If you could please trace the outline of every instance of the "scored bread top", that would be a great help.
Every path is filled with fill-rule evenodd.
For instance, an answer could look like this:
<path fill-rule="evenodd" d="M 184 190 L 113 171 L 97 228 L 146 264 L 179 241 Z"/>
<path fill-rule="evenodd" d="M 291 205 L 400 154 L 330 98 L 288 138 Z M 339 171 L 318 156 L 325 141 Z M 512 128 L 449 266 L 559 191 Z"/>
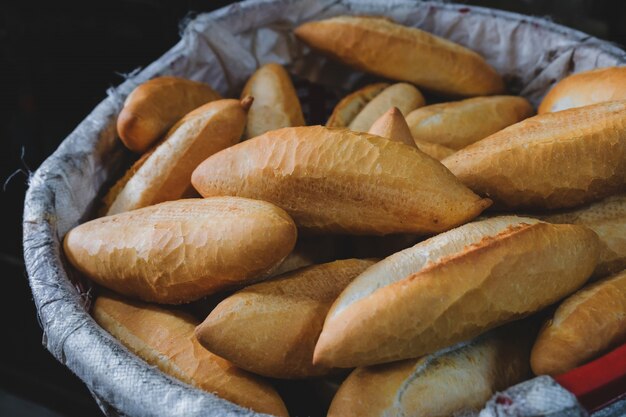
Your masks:
<path fill-rule="evenodd" d="M 327 127 L 347 127 L 361 110 L 365 107 L 366 104 L 374 98 L 382 91 L 390 85 L 387 83 L 377 83 L 373 84 L 367 85 L 349 94 L 339 101 L 333 110 L 333 111 L 326 124 Z"/>
<path fill-rule="evenodd" d="M 420 87 L 444 94 L 459 96 L 469 96 L 499 94 L 505 89 L 502 79 L 492 67 L 477 53 L 455 43 L 418 29 L 401 25 L 384 18 L 371 17 L 340 16 L 319 21 L 309 22 L 299 26 L 295 31 L 296 36 L 313 48 L 356 68 L 392 79 L 410 82 Z"/>

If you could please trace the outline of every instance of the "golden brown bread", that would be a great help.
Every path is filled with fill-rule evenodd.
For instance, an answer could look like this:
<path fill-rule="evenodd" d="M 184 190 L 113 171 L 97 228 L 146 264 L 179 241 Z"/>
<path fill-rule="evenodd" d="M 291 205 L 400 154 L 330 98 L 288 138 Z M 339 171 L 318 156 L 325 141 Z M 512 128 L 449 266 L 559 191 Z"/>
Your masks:
<path fill-rule="evenodd" d="M 550 209 L 573 207 L 600 199 L 626 189 L 626 101 L 599 104 L 535 116 L 511 126 L 459 151 L 442 161 L 462 182 L 477 193 L 493 199 L 496 207 L 508 209 L 520 208 L 531 209 L 545 208 Z"/>
<path fill-rule="evenodd" d="M 533 115 L 534 111 L 529 102 L 525 98 L 514 96 L 495 96 L 491 97 L 479 97 L 459 101 L 436 104 L 420 108 L 411 112 L 406 119 L 413 137 L 417 140 L 438 144 L 457 150 L 465 147 L 524 119 Z"/>
<path fill-rule="evenodd" d="M 369 260 L 349 259 L 303 268 L 270 280 L 244 288 L 221 302 L 196 330 L 196 335 L 201 344 L 211 351 L 231 361 L 241 368 L 264 376 L 289 379 L 306 378 L 328 374 L 332 369 L 312 364 L 313 351 L 329 308 L 341 291 L 358 275 L 375 262 Z"/>
<path fill-rule="evenodd" d="M 616 275 L 593 284 L 584 288 L 563 301 L 556 311 L 553 318 L 549 320 L 539 334 L 531 354 L 531 365 L 534 373 L 538 375 L 544 374 L 555 375 L 567 372 L 626 342 L 626 270 Z"/>
<path fill-rule="evenodd" d="M 544 98 L 539 106 L 538 113 L 554 112 L 608 101 L 626 100 L 626 67 L 608 67 L 583 72 L 571 75 L 563 79 L 553 86 L 553 87 Z"/>
<path fill-rule="evenodd" d="M 481 199 L 467 189 L 438 162 L 409 146 L 364 133 L 314 126 L 280 129 L 241 143 L 212 156 L 202 163 L 192 174 L 192 184 L 205 197 L 217 195 L 236 195 L 269 201 L 285 209 L 303 230 L 318 232 L 383 235 L 393 233 L 434 233 L 449 229 L 472 219 L 489 205 L 489 200 Z"/>
<path fill-rule="evenodd" d="M 341 386 L 330 407 L 327 417 L 370 417 L 403 416 L 425 417 L 466 415 L 462 413 L 478 412 L 494 393 L 522 381 L 530 375 L 529 358 L 533 332 L 516 324 L 512 329 L 508 326 L 488 333 L 473 340 L 420 358 L 356 369 L 350 375 Z"/>
<path fill-rule="evenodd" d="M 457 44 L 415 28 L 402 26 L 384 18 L 371 17 L 340 16 L 319 21 L 309 22 L 299 26 L 295 31 L 296 36 L 314 49 L 357 69 L 399 81 L 411 82 L 419 87 L 443 94 L 461 96 L 491 95 L 500 93 L 505 89 L 502 79 L 497 73 L 480 55 Z"/>
<path fill-rule="evenodd" d="M 153 305 L 125 300 L 113 294 L 99 296 L 94 303 L 93 312 L 94 319 L 108 332 L 116 338 L 131 351 L 151 365 L 158 367 L 161 371 L 189 384 L 254 411 L 280 416 L 289 416 L 281 398 L 270 384 L 255 376 L 237 368 L 233 364 L 203 348 L 194 337 L 194 331 L 197 321 L 192 317 L 182 312 L 164 309 Z"/>
<path fill-rule="evenodd" d="M 593 274 L 593 278 L 601 278 L 619 272 L 626 268 L 626 194 L 622 193 L 583 207 L 567 211 L 539 216 L 542 220 L 552 223 L 563 223 L 584 225 L 592 230 L 599 236 L 601 247 L 601 253 L 599 262 Z"/>
<path fill-rule="evenodd" d="M 594 232 L 582 226 L 547 224 L 534 219 L 510 216 L 493 218 L 468 224 L 429 239 L 387 258 L 371 267 L 354 280 L 337 299 L 328 314 L 314 354 L 314 363 L 339 367 L 363 366 L 417 357 L 474 337 L 492 328 L 542 309 L 580 288 L 591 274 L 598 260 L 598 239 Z"/>
<path fill-rule="evenodd" d="M 396 107 L 400 110 L 401 114 L 406 115 L 425 104 L 424 96 L 412 85 L 405 83 L 396 83 L 386 88 L 382 91 L 366 104 L 362 110 L 356 115 L 349 125 L 350 130 L 366 132 L 371 128 L 373 123 L 392 107 Z"/>
<path fill-rule="evenodd" d="M 183 116 L 194 109 L 208 102 L 222 98 L 206 84 L 176 77 L 165 76 L 152 79 L 138 86 L 127 98 L 117 120 L 117 130 L 121 140 L 127 148 L 135 152 L 143 153 L 163 135 Z"/>
<path fill-rule="evenodd" d="M 442 145 L 426 142 L 418 139 L 414 139 L 404 117 L 398 108 L 393 107 L 376 120 L 369 130 L 369 133 L 383 137 L 412 146 L 416 146 L 421 151 L 437 160 L 441 160 L 455 152 L 454 150 Z"/>
<path fill-rule="evenodd" d="M 261 67 L 253 74 L 244 87 L 241 96 L 242 100 L 249 95 L 255 98 L 248 113 L 245 135 L 245 140 L 262 134 L 268 131 L 286 127 L 305 125 L 300 103 L 290 77 L 286 70 L 280 65 L 272 62 Z"/>
<path fill-rule="evenodd" d="M 218 197 L 209 199 L 190 199 L 168 202 L 90 221 L 74 228 L 64 237 L 64 251 L 72 265 L 99 284 L 123 294 L 149 301 L 172 304 L 192 301 L 226 288 L 242 284 L 266 274 L 279 264 L 291 252 L 296 240 L 296 229 L 294 223 L 284 211 L 270 203 L 235 197 Z"/>
<path fill-rule="evenodd" d="M 241 101 L 230 99 L 216 100 L 202 106 L 184 116 L 168 133 L 164 141 L 159 144 L 141 164 L 118 192 L 107 213 L 111 215 L 167 201 L 177 200 L 183 197 L 191 185 L 191 175 L 194 169 L 209 156 L 240 141 L 246 122 L 246 112 L 250 105 L 251 97 Z M 127 180 L 125 176 L 121 181 Z"/>
<path fill-rule="evenodd" d="M 326 124 L 327 127 L 348 127 L 349 125 L 359 112 L 364 108 L 366 104 L 379 94 L 382 91 L 390 85 L 387 83 L 374 83 L 361 88 L 346 96 L 338 102 Z"/>

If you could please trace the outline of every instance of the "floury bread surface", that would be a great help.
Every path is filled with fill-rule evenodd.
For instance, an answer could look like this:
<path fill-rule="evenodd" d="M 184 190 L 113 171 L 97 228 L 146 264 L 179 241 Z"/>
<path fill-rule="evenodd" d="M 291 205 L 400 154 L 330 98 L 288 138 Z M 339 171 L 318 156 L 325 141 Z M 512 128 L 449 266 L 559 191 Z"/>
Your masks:
<path fill-rule="evenodd" d="M 495 207 L 505 209 L 552 209 L 576 207 L 626 190 L 626 101 L 616 101 L 539 115 L 525 120 L 498 132 L 455 153 L 442 161 L 464 184 L 477 193 L 493 199 Z"/>
<path fill-rule="evenodd" d="M 405 81 L 435 92 L 456 96 L 469 96 L 498 94 L 503 91 L 504 85 L 501 77 L 480 55 L 462 46 L 418 29 L 397 24 L 385 18 L 375 17 L 339 16 L 323 20 L 308 22 L 295 29 L 296 36 L 311 47 L 344 63 L 358 69 L 394 80 Z"/>
<path fill-rule="evenodd" d="M 190 199 L 168 202 L 90 221 L 72 229 L 64 239 L 65 254 L 76 268 L 99 284 L 123 294 L 149 301 L 172 304 L 192 301 L 221 290 L 252 281 L 270 272 L 291 252 L 296 240 L 296 228 L 290 217 L 281 209 L 267 202 L 235 197 L 217 197 L 208 199 Z"/>
<path fill-rule="evenodd" d="M 127 98 L 117 120 L 117 130 L 121 140 L 132 151 L 142 153 L 146 151 L 155 143 L 183 116 L 198 107 L 208 102 L 222 98 L 206 84 L 176 77 L 165 76 L 152 79 L 138 86 Z"/>
<path fill-rule="evenodd" d="M 436 236 L 395 254 L 369 268 L 353 281 L 336 300 L 328 314 L 314 354 L 314 363 L 339 367 L 364 366 L 417 357 L 474 337 L 492 328 L 542 309 L 570 294 L 582 286 L 594 270 L 598 259 L 599 247 L 597 234 L 582 226 L 549 224 L 533 219 L 510 216 L 493 218 L 468 224 Z"/>
<path fill-rule="evenodd" d="M 93 309 L 93 315 L 98 324 L 116 338 L 131 351 L 150 364 L 157 367 L 162 371 L 184 382 L 242 406 L 260 412 L 282 417 L 289 415 L 281 398 L 271 385 L 260 378 L 239 369 L 228 361 L 204 349 L 194 337 L 195 318 L 179 311 L 168 310 L 152 305 L 123 299 L 117 295 L 105 294 L 96 298 Z"/>
<path fill-rule="evenodd" d="M 384 235 L 394 233 L 437 233 L 467 222 L 482 212 L 491 203 L 486 199 L 481 199 L 464 186 L 440 163 L 412 147 L 373 135 L 346 130 L 314 126 L 280 129 L 241 143 L 208 158 L 192 174 L 192 183 L 202 196 L 233 195 L 269 201 L 285 209 L 302 229 L 313 232 Z"/>

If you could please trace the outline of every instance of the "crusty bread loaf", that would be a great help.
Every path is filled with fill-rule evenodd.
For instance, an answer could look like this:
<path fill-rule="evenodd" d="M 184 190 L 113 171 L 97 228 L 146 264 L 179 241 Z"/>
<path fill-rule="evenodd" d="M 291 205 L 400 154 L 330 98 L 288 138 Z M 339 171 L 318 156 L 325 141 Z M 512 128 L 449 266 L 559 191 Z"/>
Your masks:
<path fill-rule="evenodd" d="M 479 194 L 493 199 L 496 207 L 508 209 L 520 208 L 531 209 L 547 208 L 552 209 L 573 207 L 600 199 L 626 189 L 626 101 L 599 104 L 535 116 L 509 127 L 459 151 L 442 161 L 463 183 Z"/>
<path fill-rule="evenodd" d="M 425 417 L 466 415 L 462 413 L 477 412 L 494 393 L 522 381 L 530 375 L 529 358 L 534 332 L 517 324 L 512 328 L 507 327 L 493 331 L 474 340 L 416 359 L 411 359 L 388 364 L 355 369 L 342 384 L 329 409 L 328 417 L 371 417 L 404 416 Z"/>
<path fill-rule="evenodd" d="M 217 195 L 237 195 L 269 201 L 285 209 L 294 219 L 299 227 L 306 231 L 380 235 L 394 233 L 432 233 L 450 229 L 475 217 L 489 205 L 489 200 L 480 199 L 466 188 L 438 162 L 409 146 L 364 133 L 358 133 L 347 130 L 312 126 L 280 129 L 241 143 L 212 156 L 202 163 L 192 174 L 192 184 L 205 197 Z"/>
<path fill-rule="evenodd" d="M 465 147 L 524 119 L 533 115 L 534 111 L 529 102 L 525 98 L 514 96 L 495 96 L 491 97 L 479 97 L 459 101 L 436 104 L 416 109 L 409 114 L 406 119 L 413 137 L 417 140 L 438 144 L 457 150 Z"/>
<path fill-rule="evenodd" d="M 602 200 L 598 202 L 575 209 L 539 216 L 542 220 L 552 223 L 558 223 L 577 224 L 586 226 L 595 232 L 599 237 L 601 246 L 600 259 L 592 278 L 602 278 L 626 269 L 626 194 L 622 193 Z"/>
<path fill-rule="evenodd" d="M 197 321 L 192 317 L 182 312 L 160 308 L 153 305 L 125 300 L 115 295 L 110 294 L 99 296 L 94 303 L 93 315 L 98 324 L 115 337 L 132 352 L 160 370 L 184 382 L 242 406 L 258 412 L 287 417 L 288 413 L 281 398 L 270 384 L 255 376 L 237 368 L 233 364 L 203 348 L 194 337 L 194 331 Z"/>
<path fill-rule="evenodd" d="M 356 131 L 367 132 L 371 127 L 375 121 L 391 108 L 395 107 L 399 109 L 402 115 L 406 115 L 425 104 L 424 98 L 420 92 L 415 87 L 410 84 L 404 83 L 397 83 L 386 88 L 368 102 L 349 124 L 350 129 Z"/>
<path fill-rule="evenodd" d="M 341 291 L 358 275 L 375 262 L 368 260 L 349 259 L 303 268 L 281 276 L 275 279 L 250 286 L 237 292 L 220 303 L 196 330 L 196 335 L 201 344 L 211 351 L 231 361 L 243 369 L 268 377 L 292 379 L 313 377 L 328 374 L 332 369 L 312 364 L 313 351 L 329 308 Z"/>
<path fill-rule="evenodd" d="M 564 373 L 626 342 L 626 270 L 618 274 L 584 288 L 568 298 L 559 306 L 552 319 L 548 321 L 541 331 L 533 348 L 531 358 L 532 369 L 538 375 L 544 374 L 555 375 Z"/>
<path fill-rule="evenodd" d="M 455 152 L 454 150 L 442 145 L 426 142 L 418 139 L 414 139 L 404 117 L 398 108 L 393 107 L 381 116 L 369 129 L 369 133 L 383 137 L 412 146 L 416 146 L 421 151 L 437 160 L 441 160 Z"/>
<path fill-rule="evenodd" d="M 468 224 L 429 239 L 387 258 L 365 271 L 346 288 L 334 303 L 327 317 L 314 354 L 314 364 L 341 367 L 363 366 L 417 357 L 474 337 L 492 328 L 544 308 L 580 288 L 591 274 L 598 260 L 598 239 L 594 232 L 582 226 L 547 224 L 534 219 L 510 216 L 493 218 Z"/>
<path fill-rule="evenodd" d="M 399 81 L 406 81 L 435 92 L 457 96 L 489 95 L 501 93 L 504 88 L 503 80 L 492 67 L 478 54 L 457 44 L 415 28 L 402 26 L 384 18 L 373 17 L 340 16 L 324 20 L 305 23 L 296 28 L 295 33 L 297 37 L 313 48 L 346 64 L 361 70 Z"/>
<path fill-rule="evenodd" d="M 270 63 L 261 67 L 253 74 L 244 87 L 241 95 L 242 99 L 249 96 L 255 97 L 248 114 L 245 135 L 245 140 L 262 134 L 268 131 L 286 127 L 305 125 L 304 117 L 302 112 L 300 103 L 290 77 L 286 70 L 280 64 Z"/>
<path fill-rule="evenodd" d="M 208 102 L 219 99 L 219 95 L 206 84 L 176 77 L 166 76 L 152 79 L 138 86 L 127 98 L 117 120 L 117 130 L 120 138 L 126 147 L 135 152 L 142 153 L 146 151 L 178 121 L 183 116 L 194 109 Z"/>
<path fill-rule="evenodd" d="M 346 96 L 338 102 L 326 124 L 327 127 L 348 127 L 349 125 L 359 112 L 364 108 L 366 104 L 379 94 L 382 91 L 390 85 L 387 83 L 374 83 L 361 88 Z"/>
<path fill-rule="evenodd" d="M 241 102 L 231 99 L 216 100 L 200 107 L 186 115 L 170 130 L 165 139 L 150 155 L 140 166 L 122 187 L 108 210 L 107 215 L 115 214 L 168 201 L 177 200 L 183 197 L 191 185 L 191 175 L 194 169 L 209 156 L 223 149 L 238 143 L 241 138 L 246 122 L 246 112 L 252 100 L 249 96 Z M 120 181 L 126 181 L 125 177 Z"/>
<path fill-rule="evenodd" d="M 234 197 L 218 197 L 209 199 L 190 199 L 168 202 L 90 221 L 74 228 L 64 238 L 65 255 L 76 268 L 98 283 L 123 294 L 161 303 L 180 303 L 195 300 L 220 290 L 254 280 L 279 264 L 291 252 L 296 240 L 296 229 L 294 223 L 284 211 L 270 203 Z"/>
<path fill-rule="evenodd" d="M 568 76 L 557 83 L 548 93 L 544 98 L 539 106 L 538 113 L 554 112 L 608 101 L 626 100 L 626 67 L 607 67 L 579 73 Z"/>

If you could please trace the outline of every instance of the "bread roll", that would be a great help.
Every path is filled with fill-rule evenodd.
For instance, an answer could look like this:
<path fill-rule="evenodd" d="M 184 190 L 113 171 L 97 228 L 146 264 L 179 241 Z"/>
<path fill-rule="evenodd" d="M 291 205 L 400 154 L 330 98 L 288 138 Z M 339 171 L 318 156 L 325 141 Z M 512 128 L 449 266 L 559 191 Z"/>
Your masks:
<path fill-rule="evenodd" d="M 181 312 L 168 310 L 147 304 L 125 300 L 112 294 L 99 296 L 96 300 L 93 309 L 93 315 L 98 324 L 120 341 L 124 346 L 150 364 L 157 367 L 162 371 L 182 381 L 244 407 L 258 412 L 281 416 L 289 416 L 281 398 L 271 385 L 259 378 L 237 368 L 233 364 L 203 348 L 196 340 L 193 333 L 197 322 L 193 317 Z"/>
<path fill-rule="evenodd" d="M 442 161 L 462 182 L 477 193 L 493 199 L 496 207 L 504 209 L 552 209 L 573 207 L 600 199 L 626 189 L 626 101 L 605 103 L 535 116 L 509 127 L 459 151 Z"/>
<path fill-rule="evenodd" d="M 417 357 L 474 337 L 492 328 L 542 309 L 580 288 L 591 274 L 598 260 L 598 239 L 594 232 L 582 226 L 547 224 L 534 219 L 517 217 L 495 217 L 486 220 L 468 224 L 431 238 L 385 259 L 362 273 L 340 295 L 329 312 L 314 353 L 314 363 L 328 366 L 343 367 L 364 366 Z"/>
<path fill-rule="evenodd" d="M 607 67 L 579 73 L 568 76 L 557 83 L 553 87 L 544 98 L 539 107 L 538 113 L 554 112 L 608 101 L 626 100 L 626 67 Z"/>
<path fill-rule="evenodd" d="M 538 375 L 546 374 L 555 375 L 567 372 L 626 342 L 626 270 L 616 275 L 593 284 L 584 288 L 568 298 L 559 306 L 552 319 L 548 321 L 540 333 L 532 350 L 531 363 L 534 373 Z"/>
<path fill-rule="evenodd" d="M 127 148 L 135 152 L 142 153 L 146 151 L 178 121 L 183 116 L 198 107 L 208 102 L 219 99 L 219 95 L 206 84 L 176 77 L 166 76 L 152 79 L 138 86 L 127 98 L 117 120 L 117 130 L 121 140 Z"/>
<path fill-rule="evenodd" d="M 327 127 L 348 127 L 349 125 L 359 112 L 364 108 L 366 104 L 379 94 L 382 91 L 390 85 L 387 83 L 376 83 L 365 86 L 346 96 L 338 102 L 326 124 Z"/>
<path fill-rule="evenodd" d="M 558 223 L 577 224 L 586 226 L 595 232 L 600 238 L 601 249 L 599 262 L 593 274 L 593 278 L 602 278 L 620 271 L 626 268 L 626 194 L 612 196 L 598 202 L 573 210 L 541 216 L 542 220 L 552 223 Z"/>
<path fill-rule="evenodd" d="M 305 125 L 304 117 L 302 112 L 300 103 L 290 77 L 286 70 L 281 65 L 270 63 L 259 68 L 248 81 L 244 87 L 241 97 L 243 99 L 248 96 L 254 97 L 254 101 L 248 113 L 247 123 L 245 133 L 245 140 L 262 134 L 268 131 L 286 127 Z"/>
<path fill-rule="evenodd" d="M 411 133 L 404 117 L 398 108 L 393 107 L 381 116 L 370 128 L 369 133 L 377 135 L 392 140 L 416 147 L 421 151 L 435 159 L 440 160 L 454 153 L 454 150 L 441 145 L 414 139 Z"/>
<path fill-rule="evenodd" d="M 192 184 L 205 197 L 217 195 L 237 195 L 269 201 L 285 209 L 304 231 L 314 232 L 383 235 L 394 233 L 436 233 L 466 222 L 476 216 L 489 205 L 489 200 L 480 199 L 466 188 L 438 162 L 409 146 L 364 133 L 315 126 L 290 128 L 273 131 L 225 150 L 207 159 L 192 174 Z"/>
<path fill-rule="evenodd" d="M 343 383 L 333 400 L 327 417 L 373 417 L 404 416 L 423 417 L 454 416 L 479 411 L 494 393 L 522 381 L 530 375 L 529 358 L 533 332 L 515 325 L 512 332 L 510 328 L 498 329 L 471 341 L 416 359 L 411 359 L 388 364 L 355 369 Z"/>
<path fill-rule="evenodd" d="M 74 228 L 64 238 L 65 253 L 72 265 L 99 284 L 123 294 L 149 301 L 174 304 L 192 301 L 226 288 L 249 282 L 275 268 L 291 252 L 296 240 L 296 229 L 294 223 L 284 211 L 267 202 L 231 197 L 218 197 L 209 199 L 190 199 L 164 203 L 90 221 Z"/>
<path fill-rule="evenodd" d="M 392 107 L 397 107 L 404 116 L 425 104 L 424 96 L 412 85 L 405 83 L 397 83 L 386 88 L 364 106 L 364 107 L 349 124 L 350 129 L 356 131 L 366 132 L 372 127 L 373 123 Z"/>
<path fill-rule="evenodd" d="M 494 96 L 492 97 L 480 97 L 454 102 L 450 102 L 426 106 L 413 111 L 406 117 L 407 122 L 414 139 L 442 145 L 455 150 L 461 149 L 526 118 L 532 116 L 534 111 L 529 102 L 524 98 L 515 96 Z"/>
<path fill-rule="evenodd" d="M 314 49 L 357 69 L 399 81 L 411 82 L 419 87 L 443 94 L 458 96 L 488 95 L 501 93 L 504 88 L 503 80 L 492 67 L 478 54 L 457 44 L 415 28 L 402 26 L 384 18 L 376 17 L 339 16 L 328 19 L 303 24 L 295 30 L 296 36 Z"/>
<path fill-rule="evenodd" d="M 220 303 L 196 330 L 196 336 L 202 345 L 246 370 L 269 377 L 290 379 L 314 377 L 328 374 L 332 369 L 312 364 L 313 351 L 329 308 L 341 291 L 358 275 L 375 262 L 368 260 L 348 259 L 304 268 L 281 276 L 275 279 L 244 288 Z"/>
<path fill-rule="evenodd" d="M 238 143 L 241 138 L 246 121 L 246 113 L 251 102 L 251 97 L 241 102 L 231 99 L 216 100 L 200 107 L 186 115 L 170 130 L 165 139 L 138 168 L 118 193 L 106 215 L 111 215 L 163 202 L 181 199 L 191 186 L 191 175 L 194 169 L 209 156 L 223 149 Z"/>

